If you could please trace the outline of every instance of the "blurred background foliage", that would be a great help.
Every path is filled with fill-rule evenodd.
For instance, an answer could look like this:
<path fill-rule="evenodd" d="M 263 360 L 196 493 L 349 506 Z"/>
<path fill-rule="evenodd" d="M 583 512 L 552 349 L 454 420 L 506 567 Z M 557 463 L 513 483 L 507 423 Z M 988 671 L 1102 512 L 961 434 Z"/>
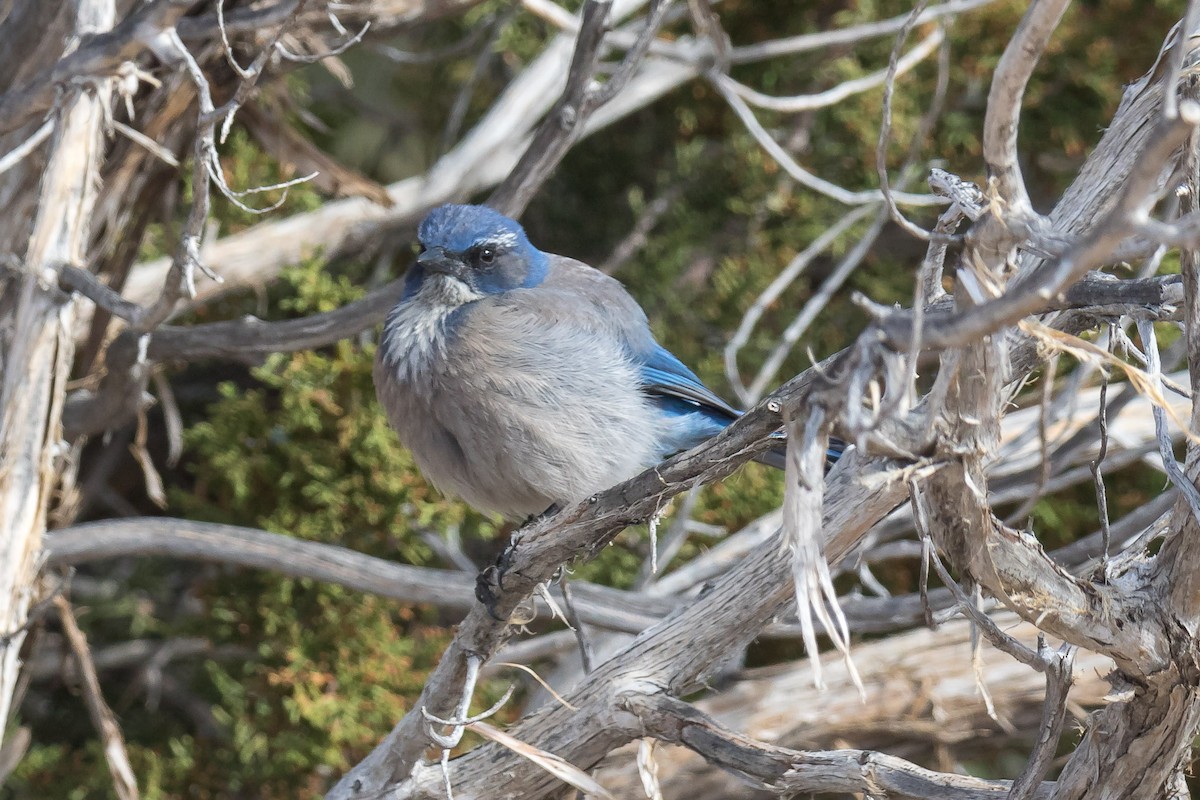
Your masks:
<path fill-rule="evenodd" d="M 81 569 L 72 594 L 96 650 L 129 640 L 201 637 L 208 643 L 202 654 L 112 670 L 103 679 L 124 729 L 144 798 L 293 798 L 319 795 L 345 768 L 362 758 L 413 701 L 456 621 L 434 611 L 269 573 L 146 559 Z M 585 141 L 572 152 L 523 217 L 532 240 L 543 248 L 603 265 L 656 197 L 671 199 L 642 248 L 613 268 L 646 309 L 657 335 L 718 392 L 733 398 L 722 368 L 722 350 L 748 306 L 792 256 L 845 214 L 846 208 L 798 187 L 761 151 L 711 87 L 698 81 Z M 490 561 L 506 528 L 427 488 L 383 420 L 371 384 L 372 334 L 319 351 L 274 357 L 259 365 L 199 364 L 168 374 L 184 415 L 185 447 L 181 464 L 164 470 L 170 515 L 259 527 L 409 563 L 443 566 L 420 534 L 455 530 L 477 564 Z M 397 40 L 362 44 L 342 57 L 355 81 L 349 90 L 320 65 L 300 69 L 286 80 L 291 102 L 322 123 L 304 133 L 343 162 L 384 183 L 421 173 L 486 111 L 491 100 L 555 32 L 512 4 L 491 1 Z M 1039 209 L 1048 209 L 1098 139 L 1128 83 L 1148 67 L 1181 4 L 1135 0 L 1091 0 L 1070 9 L 1027 93 L 1021 136 L 1027 178 Z M 48 680 L 33 685 L 19 714 L 36 744 L 0 796 L 9 798 L 102 798 L 113 790 L 81 698 L 71 684 Z M 958 18 L 949 31 L 952 64 L 945 108 L 919 158 L 979 182 L 982 113 L 992 69 L 1026 4 L 1008 0 Z M 849 188 L 872 187 L 882 92 L 877 89 L 815 113 L 759 116 L 800 163 Z M 400 237 L 369 259 L 329 264 L 319 258 L 290 271 L 262 296 L 229 296 L 194 313 L 198 321 L 254 312 L 275 320 L 332 309 L 404 271 L 411 239 Z M 846 290 L 861 291 L 880 303 L 909 303 L 923 246 L 891 226 L 784 364 L 779 382 L 821 357 L 847 344 L 865 321 Z M 726 0 L 715 8 L 736 45 L 885 18 L 910 10 L 907 2 Z M 734 78 L 773 94 L 813 93 L 886 66 L 892 41 L 888 39 L 734 68 Z M 775 506 L 782 496 L 779 476 L 755 466 L 701 494 L 697 518 L 732 530 Z M 848 233 L 772 306 L 741 356 L 742 376 L 752 376 L 783 330 L 865 228 L 865 221 Z M 936 70 L 931 60 L 900 80 L 891 166 L 899 165 L 932 95 Z M 1041 501 L 1032 515 L 1057 545 L 1096 527 L 1094 500 L 1086 493 Z M 634 530 L 578 574 L 590 580 L 629 585 L 647 552 L 644 531 Z M 116 493 L 88 511 L 90 518 L 156 512 L 132 458 L 112 466 Z M 222 153 L 231 185 L 248 186 L 276 180 L 279 168 L 237 129 Z M 1109 498 L 1130 508 L 1158 489 L 1110 476 Z M 220 201 L 215 212 L 225 233 L 258 220 Z M 312 189 L 299 186 L 276 215 L 314 207 L 323 201 Z M 417 65 L 395 63 L 387 49 L 449 55 Z M 146 237 L 145 256 L 173 247 L 168 225 Z M 165 464 L 161 416 L 152 411 L 156 461 Z M 896 588 L 910 589 L 911 569 L 879 576 Z M 474 80 L 465 108 L 454 110 L 459 89 Z"/>

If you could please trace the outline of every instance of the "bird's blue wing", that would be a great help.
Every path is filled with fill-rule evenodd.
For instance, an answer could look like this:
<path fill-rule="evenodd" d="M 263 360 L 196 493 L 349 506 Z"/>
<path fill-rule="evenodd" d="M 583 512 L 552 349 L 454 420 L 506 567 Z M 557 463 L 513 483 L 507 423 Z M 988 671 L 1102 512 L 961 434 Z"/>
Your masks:
<path fill-rule="evenodd" d="M 700 413 L 702 420 L 694 426 L 694 440 L 680 443 L 681 447 L 689 447 L 714 435 L 742 414 L 708 389 L 690 369 L 664 348 L 656 344 L 644 359 L 641 368 L 643 390 L 665 410 L 681 415 Z M 756 459 L 772 467 L 783 469 L 785 465 L 786 439 L 781 431 L 773 436 L 780 442 Z M 827 468 L 839 458 L 846 444 L 831 437 L 826 455 Z"/>
<path fill-rule="evenodd" d="M 641 366 L 642 389 L 662 406 L 685 413 L 703 412 L 705 416 L 724 426 L 738 417 L 740 413 L 706 387 L 694 373 L 676 357 L 660 345 L 655 344 L 652 350 L 644 355 Z"/>

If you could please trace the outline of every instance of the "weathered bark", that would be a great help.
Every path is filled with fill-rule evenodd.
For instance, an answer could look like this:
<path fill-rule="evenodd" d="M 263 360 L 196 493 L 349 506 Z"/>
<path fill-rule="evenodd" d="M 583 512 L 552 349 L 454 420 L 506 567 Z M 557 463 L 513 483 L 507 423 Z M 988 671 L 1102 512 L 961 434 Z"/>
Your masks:
<path fill-rule="evenodd" d="M 971 669 L 970 623 L 958 619 L 934 631 L 917 630 L 857 645 L 853 653 L 868 694 L 864 703 L 841 663 L 830 663 L 826 691 L 815 689 L 805 664 L 793 663 L 742 672 L 733 685 L 695 703 L 696 707 L 731 728 L 763 743 L 800 750 L 824 750 L 846 747 L 890 753 L 925 764 L 985 759 L 1006 743 L 1025 748 L 1039 723 L 1044 691 L 1043 677 L 993 647 L 983 647 L 981 675 L 1002 722 L 990 718 Z M 776 794 L 764 789 L 752 795 L 744 779 L 704 760 L 693 751 L 681 747 L 660 748 L 656 756 L 665 800 L 718 800 L 729 797 L 769 797 Z M 1079 652 L 1070 699 L 1076 711 L 1100 705 L 1110 688 L 1104 677 L 1112 668 L 1111 660 L 1093 653 Z M 626 746 L 605 757 L 596 774 L 598 780 L 618 797 L 635 797 L 640 788 L 633 747 Z M 1001 612 L 995 622 L 1017 639 L 1033 646 L 1037 629 Z"/>
<path fill-rule="evenodd" d="M 48 161 L 41 182 L 33 231 L 24 249 L 11 240 L 1 248 L 25 254 L 9 289 L 15 300 L 0 349 L 0 532 L 0 735 L 7 718 L 20 664 L 19 654 L 31 601 L 35 594 L 40 544 L 60 462 L 61 415 L 72 358 L 76 301 L 58 292 L 57 279 L 60 265 L 85 263 L 104 139 L 104 122 L 111 95 L 111 81 L 100 80 L 90 87 L 75 87 L 66 91 L 55 114 Z M 88 0 L 80 3 L 69 48 L 77 45 L 81 36 L 110 29 L 116 20 L 113 0 Z M 32 40 L 40 38 L 41 31 L 28 30 L 23 33 Z"/>

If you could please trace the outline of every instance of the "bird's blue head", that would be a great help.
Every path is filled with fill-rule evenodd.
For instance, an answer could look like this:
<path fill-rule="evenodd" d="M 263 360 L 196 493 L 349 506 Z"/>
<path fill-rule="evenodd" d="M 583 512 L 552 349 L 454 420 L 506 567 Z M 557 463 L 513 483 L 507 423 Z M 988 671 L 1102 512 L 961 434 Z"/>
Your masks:
<path fill-rule="evenodd" d="M 465 285 L 465 297 L 501 294 L 510 290 L 535 287 L 545 279 L 549 258 L 530 243 L 522 227 L 515 221 L 486 206 L 472 205 L 444 205 L 431 211 L 419 226 L 418 236 L 422 249 L 406 278 L 404 295 L 406 299 L 416 294 L 427 280 L 435 276 L 445 276 Z"/>

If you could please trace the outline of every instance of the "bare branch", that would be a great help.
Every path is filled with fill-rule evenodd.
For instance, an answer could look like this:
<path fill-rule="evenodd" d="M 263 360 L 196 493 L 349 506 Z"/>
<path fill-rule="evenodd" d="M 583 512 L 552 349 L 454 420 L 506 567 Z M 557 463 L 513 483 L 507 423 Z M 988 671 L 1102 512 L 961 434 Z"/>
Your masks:
<path fill-rule="evenodd" d="M 884 77 L 884 92 L 881 125 L 875 153 L 876 171 L 880 181 L 880 188 L 890 218 L 916 238 L 929 241 L 931 234 L 908 220 L 899 210 L 892 195 L 887 166 L 887 152 L 892 123 L 892 101 L 896 78 L 903 73 L 904 60 L 900 58 L 900 53 L 915 21 L 927 4 L 927 0 L 921 0 L 915 5 L 908 21 L 898 34 L 889 59 L 889 64 Z M 915 303 L 913 308 L 920 308 L 924 303 Z M 940 38 L 944 39 L 944 33 L 940 28 L 936 32 L 943 34 Z"/>
<path fill-rule="evenodd" d="M 794 257 L 760 294 L 744 314 L 737 330 L 724 349 L 725 374 L 737 393 L 741 402 L 746 405 L 754 404 L 759 399 L 743 383 L 737 364 L 738 353 L 749 343 L 750 337 L 763 315 L 818 256 L 831 246 L 844 233 L 875 210 L 873 206 L 863 205 L 850 211 L 835 223 L 827 228 L 810 244 Z"/>
<path fill-rule="evenodd" d="M 859 205 L 883 201 L 882 193 L 878 190 L 851 191 L 823 179 L 800 166 L 784 148 L 780 146 L 758 120 L 744 100 L 716 76 L 712 76 L 712 83 L 759 144 L 792 178 L 805 187 L 846 205 Z M 936 206 L 945 204 L 944 199 L 933 195 L 918 195 L 896 191 L 893 196 L 897 203 L 916 206 Z"/>
<path fill-rule="evenodd" d="M 52 532 L 45 539 L 48 567 L 74 565 L 105 559 L 134 556 L 159 556 L 233 564 L 328 582 L 407 602 L 426 603 L 452 610 L 467 611 L 474 607 L 475 578 L 462 572 L 412 566 L 386 561 L 333 545 L 307 541 L 255 529 L 166 518 L 141 518 L 90 523 Z M 675 602 L 576 581 L 575 605 L 581 619 L 593 625 L 636 633 L 674 610 Z M 550 613 L 544 605 L 541 614 Z"/>
<path fill-rule="evenodd" d="M 1046 666 L 1046 693 L 1043 718 L 1035 748 L 1025 768 L 1012 786 L 1008 800 L 1032 800 L 1043 786 L 1042 781 L 1051 766 L 1061 739 L 1062 730 L 1066 715 L 1068 694 L 1072 683 L 1072 673 L 1075 651 L 1069 645 L 1051 653 L 1043 641 L 1039 639 L 1038 655 Z"/>
<path fill-rule="evenodd" d="M 1030 77 L 1068 5 L 1070 0 L 1034 0 L 1008 44 L 994 73 L 988 101 L 983 133 L 983 154 L 988 166 L 989 177 L 996 181 L 999 195 L 1015 214 L 1031 214 L 1032 209 L 1018 160 L 1017 143 L 1021 103 Z"/>
<path fill-rule="evenodd" d="M 880 38 L 898 33 L 909 22 L 910 14 L 904 14 L 887 20 L 869 23 L 849 28 L 802 35 L 758 44 L 736 47 L 731 52 L 732 63 L 738 64 L 758 61 L 820 49 L 846 45 L 873 38 Z M 993 0 L 955 0 L 926 9 L 915 21 L 916 25 L 967 12 L 987 5 Z"/>
<path fill-rule="evenodd" d="M 0 609 L 0 741 L 17 685 L 21 649 L 39 567 L 39 553 L 51 499 L 56 485 L 59 429 L 74 349 L 71 331 L 77 306 L 55 289 L 58 266 L 85 261 L 103 151 L 103 128 L 112 94 L 112 81 L 104 79 L 89 90 L 77 87 L 65 92 L 58 107 L 47 162 L 39 183 L 30 227 L 24 259 L 14 280 L 6 281 L 7 323 L 0 328 L 0 497 Z M 110 1 L 79 2 L 70 38 L 63 44 L 69 49 L 114 27 L 115 9 Z"/>
<path fill-rule="evenodd" d="M 517 78 L 467 136 L 423 175 L 403 180 L 386 187 L 394 205 L 389 210 L 356 198 L 327 203 L 317 210 L 262 224 L 206 245 L 204 255 L 212 263 L 220 264 L 225 289 L 236 286 L 262 286 L 281 270 L 321 250 L 328 259 L 344 256 L 377 244 L 380 236 L 402 225 L 411 225 L 423 212 L 434 205 L 486 189 L 504 179 L 528 149 L 530 130 L 552 104 L 572 56 L 569 37 L 560 36 Z M 709 53 L 707 46 L 675 46 L 671 59 L 650 55 L 622 92 L 583 123 L 580 139 L 611 124 L 698 76 Z M 151 303 L 160 295 L 164 276 L 173 261 L 167 257 L 136 266 L 126 282 L 125 297 L 140 304 Z M 215 287 L 199 286 L 199 296 L 216 291 Z"/>
<path fill-rule="evenodd" d="M 117 292 L 110 288 L 91 272 L 68 264 L 59 269 L 59 285 L 66 290 L 76 292 L 90 300 L 98 307 L 121 319 L 131 322 L 137 321 L 144 313 L 144 309 L 136 304 L 126 300 Z"/>
<path fill-rule="evenodd" d="M 799 793 L 824 793 L 831 792 L 902 798 L 957 799 L 1007 798 L 1012 785 L 1009 781 L 992 781 L 928 770 L 899 758 L 879 753 L 849 749 L 821 752 L 801 752 L 759 742 L 727 729 L 689 704 L 664 694 L 650 696 L 634 695 L 624 698 L 624 707 L 636 715 L 648 733 L 660 739 L 688 747 L 710 763 L 754 779 L 756 784 L 782 796 L 792 796 Z M 1053 784 L 1045 784 L 1029 797 L 1050 798 Z"/>
<path fill-rule="evenodd" d="M 746 448 L 745 437 L 756 429 L 764 446 L 779 417 L 760 405 L 707 445 L 683 454 L 572 509 L 517 531 L 497 573 L 484 589 L 491 608 L 474 607 L 431 676 L 417 705 L 430 708 L 433 714 L 447 713 L 462 681 L 467 653 L 492 654 L 508 636 L 501 622 L 569 557 L 591 557 L 628 523 L 653 515 L 666 499 L 700 481 L 714 480 L 754 453 Z M 748 642 L 773 614 L 790 591 L 787 566 L 777 558 L 778 543 L 768 543 L 724 578 L 698 603 L 654 627 L 635 642 L 634 648 L 652 647 L 665 636 L 685 636 L 688 643 L 677 664 L 656 664 L 676 674 L 665 679 L 677 691 L 694 685 L 696 677 L 730 645 L 729 614 L 746 615 L 743 624 L 732 624 L 732 634 Z M 374 797 L 409 774 L 426 742 L 412 714 L 400 722 L 376 750 L 342 779 L 329 795 L 330 800 L 346 797 Z M 858 490 L 844 494 L 845 501 L 827 509 L 822 531 L 836 537 L 825 545 L 831 561 L 844 554 L 849 536 L 856 536 L 898 502 L 901 489 L 890 484 L 890 490 Z M 769 405 L 781 410 L 799 408 L 812 380 L 810 375 L 787 385 Z M 639 670 L 637 657 L 607 662 L 588 676 L 586 683 L 613 681 L 612 668 Z M 752 605 L 744 601 L 746 585 L 766 580 L 771 588 L 756 595 Z M 710 607 L 724 608 L 722 625 L 701 623 Z M 553 724 L 553 711 L 537 720 L 536 725 Z M 743 600 L 733 604 L 728 598 L 735 591 Z M 605 743 L 596 737 L 588 746 L 603 747 Z M 833 473 L 849 481 L 850 470 Z M 575 761 L 574 754 L 559 752 L 562 757 Z M 706 646 L 706 634 L 715 638 Z"/>
<path fill-rule="evenodd" d="M 873 206 L 876 216 L 859 241 L 846 253 L 837 266 L 805 304 L 780 337 L 776 345 L 768 355 L 746 391 L 747 399 L 757 400 L 774 380 L 787 357 L 817 316 L 832 299 L 836 292 L 862 262 L 889 220 L 886 210 Z"/>
<path fill-rule="evenodd" d="M 96 670 L 86 638 L 78 625 L 68 600 L 60 596 L 54 601 L 62 628 L 76 662 L 82 681 L 83 693 L 93 725 L 101 739 L 103 752 L 112 778 L 114 791 L 120 800 L 137 800 L 139 795 L 136 781 L 117 719 L 104 699 Z"/>
<path fill-rule="evenodd" d="M 721 75 L 716 79 L 751 104 L 762 109 L 784 113 L 797 113 L 832 106 L 854 95 L 865 92 L 883 85 L 896 76 L 907 73 L 933 53 L 944 40 L 944 31 L 939 28 L 925 37 L 918 45 L 901 57 L 897 50 L 896 57 L 888 68 L 851 80 L 845 81 L 829 89 L 815 94 L 786 97 L 773 97 L 756 91 L 736 81 L 727 75 Z"/>
<path fill-rule="evenodd" d="M 31 135 L 23 142 L 0 158 L 0 174 L 9 170 L 32 152 L 49 137 L 54 127 L 53 120 L 47 120 Z"/>
<path fill-rule="evenodd" d="M 1097 226 L 1060 258 L 1048 261 L 1016 282 L 1011 289 L 998 297 L 964 311 L 927 315 L 923 325 L 922 344 L 925 349 L 944 349 L 969 344 L 1021 319 L 1045 310 L 1049 301 L 1090 270 L 1098 267 L 1106 261 L 1117 244 L 1131 232 L 1133 224 L 1155 202 L 1159 173 L 1200 121 L 1200 107 L 1188 101 L 1181 110 L 1181 118 L 1161 125 L 1149 144 L 1139 156 L 1135 170 L 1129 175 L 1106 221 Z M 913 332 L 911 314 L 897 314 L 884 321 L 881 328 L 896 348 L 908 348 Z"/>
<path fill-rule="evenodd" d="M 626 88 L 645 56 L 665 18 L 671 0 L 652 0 L 645 24 L 637 40 L 605 84 L 596 86 L 593 78 L 598 63 L 612 0 L 587 0 L 582 11 L 577 42 L 562 96 L 535 134 L 524 154 L 507 178 L 490 196 L 488 203 L 512 216 L 518 216 L 572 145 L 579 139 L 589 118 Z"/>
<path fill-rule="evenodd" d="M 970 674 L 968 621 L 954 618 L 934 631 L 920 628 L 855 644 L 869 700 L 864 704 L 841 664 L 831 664 L 828 690 L 815 690 L 803 661 L 742 670 L 736 682 L 690 702 L 721 725 L 744 736 L 799 751 L 830 750 L 859 747 L 900 753 L 920 764 L 935 759 L 939 750 L 961 761 L 987 760 L 999 748 L 1027 748 L 1036 737 L 1043 712 L 1043 677 L 989 647 L 983 653 L 984 676 L 999 706 L 1017 729 L 1008 734 L 987 718 Z M 661 748 L 658 760 L 666 797 L 738 798 L 747 792 L 743 773 L 730 773 L 683 748 Z M 1069 707 L 1074 716 L 1103 703 L 1110 686 L 1102 677 L 1113 668 L 1110 660 L 1086 651 L 1078 651 Z M 640 782 L 633 767 L 633 747 L 625 746 L 605 758 L 597 772 L 597 778 L 621 797 L 634 797 Z M 1036 646 L 1037 629 L 1006 612 L 996 612 L 995 624 L 1021 641 Z"/>

